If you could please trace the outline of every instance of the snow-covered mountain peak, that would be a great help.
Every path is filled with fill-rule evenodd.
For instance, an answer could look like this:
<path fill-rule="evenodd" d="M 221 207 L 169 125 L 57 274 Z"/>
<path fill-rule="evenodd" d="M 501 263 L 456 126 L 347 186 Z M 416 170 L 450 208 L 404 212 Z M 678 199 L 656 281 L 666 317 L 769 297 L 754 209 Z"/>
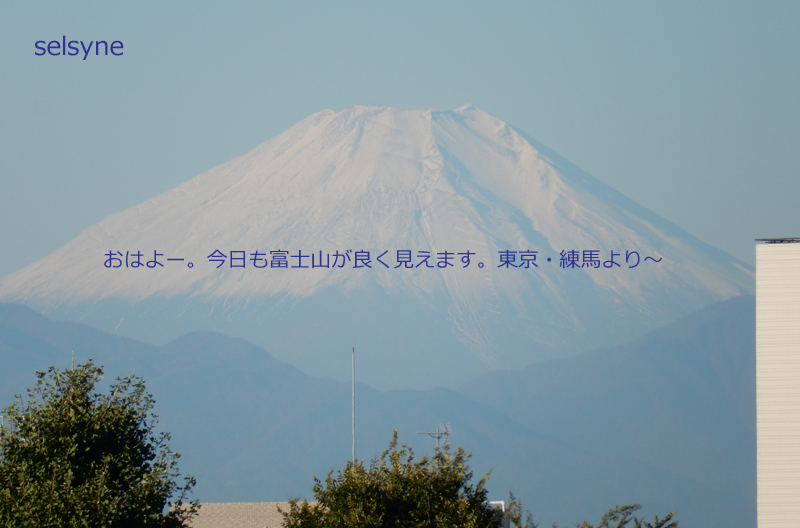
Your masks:
<path fill-rule="evenodd" d="M 120 301 L 130 305 L 180 298 L 185 302 L 244 306 L 341 294 L 356 299 L 364 291 L 402 297 L 442 313 L 457 340 L 488 364 L 504 364 L 507 353 L 498 350 L 497 325 L 532 342 L 575 349 L 575 336 L 603 344 L 629 334 L 632 328 L 647 329 L 710 303 L 753 290 L 753 275 L 738 262 L 697 240 L 573 166 L 505 122 L 469 104 L 453 110 L 401 110 L 370 105 L 315 113 L 249 152 L 196 177 L 170 191 L 105 219 L 53 254 L 0 281 L 0 298 L 55 310 Z M 140 252 L 146 257 L 185 258 L 154 268 L 106 267 L 108 255 Z M 314 267 L 310 255 L 323 259 L 343 255 L 344 266 Z M 574 252 L 578 259 L 568 269 L 561 266 L 561 252 Z M 356 267 L 355 252 L 369 252 L 369 266 Z M 275 251 L 285 251 L 286 267 L 273 267 Z M 513 251 L 514 265 L 502 265 L 502 251 Z M 470 253 L 469 265 L 465 267 L 457 253 Z M 211 258 L 217 252 L 226 256 L 222 265 Z M 443 267 L 438 258 L 451 254 Z"/>

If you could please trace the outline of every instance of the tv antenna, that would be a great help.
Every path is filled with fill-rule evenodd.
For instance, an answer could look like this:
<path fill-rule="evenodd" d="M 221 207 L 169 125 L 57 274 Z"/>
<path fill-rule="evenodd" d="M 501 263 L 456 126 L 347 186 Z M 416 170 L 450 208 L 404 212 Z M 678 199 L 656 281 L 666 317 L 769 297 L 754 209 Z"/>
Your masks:
<path fill-rule="evenodd" d="M 425 434 L 430 436 L 436 439 L 437 445 L 436 444 L 437 450 L 440 446 L 440 441 L 444 446 L 448 445 L 448 441 L 449 437 L 452 433 L 452 428 L 449 423 L 441 423 L 437 428 L 436 432 L 419 432 L 416 434 Z"/>

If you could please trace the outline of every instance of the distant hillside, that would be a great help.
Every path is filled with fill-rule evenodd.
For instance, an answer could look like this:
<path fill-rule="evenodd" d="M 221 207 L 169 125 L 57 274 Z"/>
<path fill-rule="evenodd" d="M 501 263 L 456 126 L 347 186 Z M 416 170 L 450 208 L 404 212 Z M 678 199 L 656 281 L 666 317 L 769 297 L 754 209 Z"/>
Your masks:
<path fill-rule="evenodd" d="M 357 388 L 357 455 L 369 459 L 387 446 L 393 428 L 399 429 L 401 441 L 413 444 L 420 453 L 432 451 L 433 439 L 415 434 L 449 421 L 453 428 L 452 443 L 472 451 L 476 476 L 491 470 L 491 498 L 504 499 L 512 489 L 546 526 L 555 519 L 562 524 L 596 516 L 617 503 L 642 502 L 652 514 L 676 509 L 686 526 L 749 527 L 755 525 L 755 481 L 753 359 L 753 298 L 723 302 L 651 334 L 628 346 L 537 365 L 520 372 L 499 372 L 465 385 L 460 392 L 443 389 L 380 392 L 360 383 Z M 173 433 L 173 447 L 183 454 L 180 467 L 198 477 L 197 497 L 208 502 L 285 500 L 290 495 L 309 495 L 313 473 L 319 476 L 350 458 L 350 385 L 309 376 L 244 341 L 212 333 L 191 333 L 159 348 L 116 337 L 80 324 L 53 322 L 20 305 L 0 305 L 0 406 L 12 402 L 12 394 L 34 384 L 33 372 L 54 365 L 67 368 L 74 348 L 77 362 L 88 356 L 107 366 L 108 377 L 135 373 L 144 375 L 149 389 L 154 393 L 162 426 Z M 349 350 L 342 350 L 342 360 L 349 363 Z"/>
<path fill-rule="evenodd" d="M 643 337 L 628 345 L 600 350 L 574 358 L 537 364 L 516 372 L 503 371 L 484 375 L 462 386 L 459 392 L 482 403 L 494 406 L 531 430 L 558 437 L 587 452 L 618 455 L 694 479 L 738 497 L 753 516 L 755 511 L 756 477 L 755 390 L 755 304 L 753 296 L 743 296 L 713 305 Z"/>

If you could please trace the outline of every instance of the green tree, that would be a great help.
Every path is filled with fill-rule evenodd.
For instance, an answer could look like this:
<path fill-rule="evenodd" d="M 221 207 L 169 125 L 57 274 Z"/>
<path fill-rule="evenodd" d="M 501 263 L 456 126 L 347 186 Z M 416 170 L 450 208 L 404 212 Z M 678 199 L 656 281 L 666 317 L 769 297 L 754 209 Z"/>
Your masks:
<path fill-rule="evenodd" d="M 349 462 L 341 472 L 329 472 L 324 482 L 314 477 L 313 492 L 317 502 L 290 500 L 290 510 L 282 513 L 284 528 L 431 528 L 435 527 L 498 528 L 507 523 L 515 528 L 536 528 L 531 512 L 524 513 L 521 503 L 511 493 L 509 506 L 504 516 L 486 503 L 488 474 L 474 484 L 467 463 L 469 456 L 460 448 L 452 454 L 447 447 L 437 450 L 433 456 L 414 461 L 413 451 L 407 446 L 398 447 L 396 429 L 390 446 L 380 457 L 372 460 L 368 467 L 362 462 Z M 641 507 L 635 504 L 617 507 L 608 511 L 597 526 L 584 522 L 576 528 L 677 528 L 678 522 L 673 520 L 674 512 L 663 518 L 655 517 L 653 523 L 632 516 Z"/>
<path fill-rule="evenodd" d="M 497 528 L 503 522 L 497 511 L 486 503 L 487 491 L 485 487 L 487 475 L 472 485 L 472 474 L 467 466 L 468 455 L 460 448 L 452 454 L 447 447 L 437 450 L 433 456 L 414 461 L 413 451 L 407 446 L 397 447 L 397 430 L 388 449 L 366 467 L 363 462 L 349 462 L 346 467 L 335 475 L 332 470 L 323 482 L 316 478 L 313 488 L 316 504 L 292 499 L 289 512 L 283 512 L 283 524 L 286 528 L 403 527 L 425 528 L 430 527 Z"/>
<path fill-rule="evenodd" d="M 14 404 L 3 410 L 7 423 L 0 430 L 0 526 L 11 528 L 22 527 L 98 527 L 130 528 L 149 527 L 182 527 L 197 512 L 197 501 L 184 503 L 195 481 L 188 475 L 180 485 L 177 457 L 168 446 L 169 434 L 154 432 L 156 418 L 152 411 L 154 401 L 140 377 L 118 378 L 107 394 L 96 392 L 95 387 L 104 371 L 89 361 L 77 368 L 61 372 L 54 368 L 37 373 L 38 383 L 28 391 L 27 403 L 18 395 Z"/>
<path fill-rule="evenodd" d="M 642 518 L 633 517 L 633 514 L 642 507 L 637 504 L 619 506 L 607 512 L 603 517 L 600 524 L 596 528 L 623 528 L 627 527 L 629 523 L 633 523 L 632 528 L 678 528 L 678 522 L 672 520 L 675 514 L 674 511 L 662 518 L 655 516 L 653 523 L 651 523 Z M 595 528 L 595 527 L 585 522 L 578 528 Z"/>
<path fill-rule="evenodd" d="M 653 524 L 642 518 L 638 518 L 632 515 L 642 507 L 636 504 L 622 506 L 617 506 L 605 513 L 599 525 L 592 525 L 585 521 L 575 527 L 580 528 L 678 528 L 678 521 L 673 520 L 675 511 L 662 518 L 654 516 Z M 538 528 L 532 519 L 532 514 L 528 511 L 523 521 L 523 510 L 521 504 L 512 494 L 509 508 L 507 512 L 511 525 L 515 528 Z M 553 528 L 559 528 L 554 523 Z"/>

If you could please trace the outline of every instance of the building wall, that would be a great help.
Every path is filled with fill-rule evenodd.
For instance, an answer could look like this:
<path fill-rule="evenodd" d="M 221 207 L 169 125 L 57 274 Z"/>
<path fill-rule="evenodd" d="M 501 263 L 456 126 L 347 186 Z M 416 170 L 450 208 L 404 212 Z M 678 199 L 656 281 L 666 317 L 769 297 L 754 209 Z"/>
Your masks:
<path fill-rule="evenodd" d="M 758 528 L 800 527 L 800 243 L 764 244 L 756 246 L 756 358 L 757 414 Z"/>
<path fill-rule="evenodd" d="M 289 502 L 258 502 L 256 503 L 202 503 L 198 514 L 189 525 L 193 528 L 280 528 L 283 518 L 278 509 L 289 512 Z M 498 501 L 491 504 L 498 508 L 499 512 L 505 512 L 505 502 Z M 509 516 L 504 516 L 502 528 L 510 528 L 510 520 Z M 311 500 L 310 504 L 317 504 Z M 502 503 L 502 508 L 498 507 Z"/>
<path fill-rule="evenodd" d="M 278 511 L 279 506 L 284 512 L 289 510 L 289 502 L 260 502 L 256 503 L 202 503 L 198 514 L 191 523 L 191 528 L 281 528 L 282 516 Z"/>

